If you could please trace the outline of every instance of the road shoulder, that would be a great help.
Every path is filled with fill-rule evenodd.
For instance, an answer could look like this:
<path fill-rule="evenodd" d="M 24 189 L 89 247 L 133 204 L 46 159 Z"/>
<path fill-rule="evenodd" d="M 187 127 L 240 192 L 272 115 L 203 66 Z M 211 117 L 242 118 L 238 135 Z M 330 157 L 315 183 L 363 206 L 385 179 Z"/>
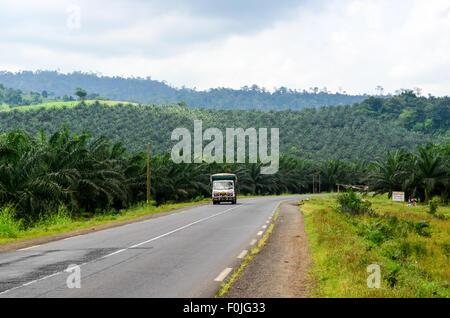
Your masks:
<path fill-rule="evenodd" d="M 230 288 L 227 294 L 222 297 L 228 298 L 305 298 L 309 297 L 309 287 L 311 283 L 308 277 L 307 272 L 310 265 L 310 260 L 303 216 L 299 211 L 298 205 L 294 202 L 285 202 L 280 205 L 279 216 L 274 226 L 273 231 L 269 237 L 265 245 L 259 253 L 254 255 L 252 261 L 248 263 L 240 276 Z"/>

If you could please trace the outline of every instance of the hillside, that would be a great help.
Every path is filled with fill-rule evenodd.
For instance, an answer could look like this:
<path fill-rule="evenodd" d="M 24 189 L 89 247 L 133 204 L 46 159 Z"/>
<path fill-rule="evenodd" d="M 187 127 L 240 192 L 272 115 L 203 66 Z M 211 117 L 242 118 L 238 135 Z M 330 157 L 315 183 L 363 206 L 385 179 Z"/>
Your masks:
<path fill-rule="evenodd" d="M 184 101 L 189 107 L 200 107 L 218 109 L 247 109 L 270 110 L 301 109 L 308 107 L 319 107 L 325 105 L 341 105 L 359 102 L 368 97 L 367 95 L 332 94 L 316 87 L 305 91 L 292 90 L 282 87 L 273 92 L 269 92 L 255 85 L 240 89 L 216 88 L 205 91 L 200 91 L 184 88 L 179 89 L 170 86 L 165 83 L 147 78 L 129 78 L 101 76 L 78 72 L 64 74 L 52 71 L 39 71 L 35 72 L 25 71 L 14 73 L 2 71 L 0 75 L 0 84 L 27 92 L 32 91 L 41 92 L 45 90 L 56 97 L 71 96 L 77 87 L 85 88 L 89 93 L 98 94 L 107 99 L 149 104 L 169 104 Z"/>
<path fill-rule="evenodd" d="M 0 82 L 0 109 L 11 107 L 22 106 L 26 106 L 34 104 L 39 104 L 45 102 L 50 101 L 47 95 L 47 92 L 40 93 L 31 91 L 27 94 L 23 93 L 20 89 L 16 89 L 8 87 L 6 87 Z"/>
<path fill-rule="evenodd" d="M 288 110 L 277 112 L 272 111 L 210 110 L 198 108 L 186 108 L 178 106 L 132 105 L 91 103 L 68 106 L 55 104 L 45 107 L 32 106 L 28 111 L 21 111 L 17 109 L 0 112 L 0 134 L 16 129 L 22 129 L 35 136 L 41 127 L 48 133 L 58 132 L 62 125 L 66 124 L 69 130 L 79 133 L 87 129 L 95 136 L 105 135 L 115 141 L 122 141 L 131 152 L 143 151 L 149 141 L 152 145 L 152 153 L 167 154 L 175 143 L 170 140 L 172 130 L 178 127 L 186 127 L 192 131 L 194 118 L 203 120 L 203 128 L 218 127 L 223 131 L 228 127 L 257 127 L 280 127 L 280 151 L 303 159 L 322 160 L 327 158 L 351 160 L 359 159 L 366 160 L 385 155 L 386 151 L 403 148 L 410 151 L 420 145 L 432 142 L 443 142 L 445 137 L 437 137 L 407 130 L 392 121 L 380 120 L 361 113 L 361 107 L 351 106 L 325 107 L 318 109 L 305 109 L 301 111 Z"/>

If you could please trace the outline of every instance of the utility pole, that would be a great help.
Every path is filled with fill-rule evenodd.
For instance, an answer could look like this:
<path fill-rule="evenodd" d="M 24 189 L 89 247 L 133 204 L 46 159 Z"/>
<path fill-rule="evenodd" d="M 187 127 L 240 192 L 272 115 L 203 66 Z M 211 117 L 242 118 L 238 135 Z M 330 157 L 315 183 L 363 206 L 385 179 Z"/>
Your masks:
<path fill-rule="evenodd" d="M 322 192 L 321 191 L 321 186 L 320 175 L 320 173 L 318 177 L 319 179 L 319 189 L 318 193 Z"/>
<path fill-rule="evenodd" d="M 315 176 L 313 173 L 313 185 L 312 183 L 313 191 L 313 195 L 315 192 Z"/>
<path fill-rule="evenodd" d="M 147 204 L 151 203 L 150 202 L 150 184 L 151 186 L 150 179 L 150 144 L 148 144 L 147 153 L 147 196 L 146 194 Z"/>

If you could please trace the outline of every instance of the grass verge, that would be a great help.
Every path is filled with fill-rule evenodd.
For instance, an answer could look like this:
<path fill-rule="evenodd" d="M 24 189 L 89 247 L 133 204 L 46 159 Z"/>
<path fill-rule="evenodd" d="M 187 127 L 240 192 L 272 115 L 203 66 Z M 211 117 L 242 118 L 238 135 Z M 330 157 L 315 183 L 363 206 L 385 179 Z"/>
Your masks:
<path fill-rule="evenodd" d="M 0 109 L 0 111 L 10 112 L 15 110 L 20 111 L 38 110 L 42 108 L 48 109 L 52 108 L 59 109 L 64 108 L 62 107 L 72 108 L 80 104 L 80 101 L 66 101 L 68 102 L 60 101 L 55 101 L 53 102 L 49 102 L 35 105 L 23 106 L 18 106 Z M 135 106 L 139 104 L 136 103 L 121 101 L 98 100 L 101 105 L 115 106 L 119 104 L 126 105 L 131 105 Z M 97 100 L 86 100 L 83 102 L 88 106 L 93 105 Z"/>
<path fill-rule="evenodd" d="M 210 198 L 200 201 L 194 202 L 167 204 L 159 206 L 153 206 L 143 205 L 124 210 L 117 214 L 107 213 L 90 217 L 83 217 L 73 218 L 67 211 L 61 210 L 54 214 L 47 216 L 42 216 L 40 220 L 36 222 L 33 226 L 25 228 L 20 221 L 14 220 L 12 207 L 4 207 L 0 209 L 0 244 L 47 236 L 104 224 L 112 223 L 170 211 L 203 203 L 210 202 Z"/>
<path fill-rule="evenodd" d="M 273 230 L 276 221 L 279 215 L 279 207 L 274 216 L 274 218 L 271 224 L 267 230 L 265 234 L 257 244 L 256 247 L 252 248 L 250 252 L 241 264 L 239 268 L 235 270 L 227 282 L 222 284 L 220 289 L 218 293 L 214 298 L 220 298 L 227 294 L 231 287 L 240 276 L 244 270 L 248 263 L 249 263 L 253 260 L 253 256 L 259 253 L 269 237 Z"/>
<path fill-rule="evenodd" d="M 335 197 L 312 197 L 300 207 L 305 217 L 306 230 L 311 249 L 313 265 L 309 274 L 316 283 L 311 295 L 315 297 L 384 297 L 389 298 L 398 297 L 407 298 L 450 297 L 449 283 L 450 279 L 449 263 L 450 251 L 450 221 L 446 219 L 439 219 L 427 213 L 430 208 L 426 205 L 410 207 L 403 203 L 394 203 L 385 196 L 366 197 L 379 217 L 364 215 L 351 215 L 338 211 Z M 367 288 L 368 275 L 367 268 L 370 264 L 378 264 L 381 269 L 381 288 Z M 449 215 L 450 207 L 442 206 L 437 209 L 443 215 Z"/>

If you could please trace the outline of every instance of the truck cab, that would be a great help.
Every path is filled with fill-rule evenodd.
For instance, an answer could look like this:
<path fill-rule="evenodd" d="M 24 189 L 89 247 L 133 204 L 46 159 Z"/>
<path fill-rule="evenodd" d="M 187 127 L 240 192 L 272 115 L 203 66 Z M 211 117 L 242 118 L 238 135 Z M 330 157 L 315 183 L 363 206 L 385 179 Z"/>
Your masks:
<path fill-rule="evenodd" d="M 236 204 L 237 192 L 237 176 L 234 174 L 230 174 L 223 173 L 217 174 L 212 175 L 210 180 L 211 184 L 212 198 L 213 204 L 219 204 L 222 202 L 231 202 L 232 204 Z"/>

